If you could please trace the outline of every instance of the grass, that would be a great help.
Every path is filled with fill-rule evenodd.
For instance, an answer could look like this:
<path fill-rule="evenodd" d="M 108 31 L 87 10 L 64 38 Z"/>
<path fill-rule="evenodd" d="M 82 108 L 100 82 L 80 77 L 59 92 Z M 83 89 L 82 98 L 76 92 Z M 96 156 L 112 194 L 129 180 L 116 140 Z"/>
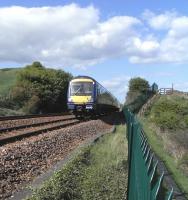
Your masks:
<path fill-rule="evenodd" d="M 10 91 L 11 87 L 13 87 L 16 82 L 17 74 L 17 72 L 21 69 L 17 68 L 3 68 L 5 69 L 0 69 L 0 105 L 0 116 L 18 115 L 24 114 L 22 112 L 15 110 L 9 105 L 9 91 Z M 8 99 L 5 100 L 5 97 L 8 98 Z"/>
<path fill-rule="evenodd" d="M 175 95 L 171 95 L 169 96 L 162 96 L 159 100 L 155 102 L 151 109 L 146 116 L 141 118 L 140 120 L 147 136 L 150 144 L 157 155 L 164 161 L 166 166 L 171 173 L 174 179 L 179 186 L 184 193 L 185 191 L 187 199 L 188 197 L 188 149 L 187 132 L 187 123 L 186 123 L 188 112 L 188 100 L 182 97 Z"/>
<path fill-rule="evenodd" d="M 153 129 L 151 129 L 149 123 L 145 120 L 142 119 L 141 122 L 145 131 L 146 134 L 149 141 L 149 143 L 154 151 L 160 158 L 162 160 L 165 162 L 165 165 L 172 174 L 176 182 L 180 187 L 184 191 L 188 194 L 188 177 L 185 176 L 185 175 L 180 169 L 178 165 L 179 164 L 175 162 L 173 157 L 166 152 L 164 148 L 164 144 L 162 143 L 160 138 L 158 137 Z"/>
<path fill-rule="evenodd" d="M 0 106 L 0 116 L 9 116 L 13 115 L 11 116 L 16 115 L 24 115 L 24 113 L 20 111 L 12 110 L 13 109 L 1 108 Z"/>
<path fill-rule="evenodd" d="M 2 95 L 7 94 L 7 93 L 11 87 L 12 86 L 13 86 L 16 81 L 16 74 L 19 69 L 6 68 L 4 69 L 0 69 L 0 95 Z"/>
<path fill-rule="evenodd" d="M 39 189 L 38 189 L 30 199 L 30 200 L 34 200 L 51 199 L 58 200 L 62 199 L 71 200 L 77 199 L 82 200 L 90 200 L 115 199 L 117 200 L 126 198 L 127 176 L 127 145 L 125 135 L 125 127 L 120 125 L 119 125 L 115 133 L 108 134 L 99 139 L 96 143 L 88 147 L 83 149 L 71 162 L 67 163 L 65 167 L 54 175 L 54 176 Z"/>

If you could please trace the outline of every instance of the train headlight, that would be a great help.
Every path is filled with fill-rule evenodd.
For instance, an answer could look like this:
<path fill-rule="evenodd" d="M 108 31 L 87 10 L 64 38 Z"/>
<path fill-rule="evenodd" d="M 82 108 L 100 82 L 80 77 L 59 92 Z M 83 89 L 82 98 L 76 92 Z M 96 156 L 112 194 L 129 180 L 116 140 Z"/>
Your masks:
<path fill-rule="evenodd" d="M 86 105 L 86 109 L 89 110 L 93 109 L 93 106 L 91 105 Z"/>
<path fill-rule="evenodd" d="M 68 99 L 69 102 L 72 102 L 72 100 L 70 96 Z"/>

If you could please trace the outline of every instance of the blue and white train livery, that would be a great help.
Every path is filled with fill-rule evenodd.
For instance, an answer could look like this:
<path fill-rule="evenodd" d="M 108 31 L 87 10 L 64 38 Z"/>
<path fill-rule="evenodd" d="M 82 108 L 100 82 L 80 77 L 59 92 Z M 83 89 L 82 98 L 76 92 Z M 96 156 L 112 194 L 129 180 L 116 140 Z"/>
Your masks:
<path fill-rule="evenodd" d="M 67 103 L 68 109 L 72 111 L 75 115 L 92 114 L 100 114 L 109 112 L 119 110 L 120 106 L 119 102 L 118 101 L 113 95 L 94 79 L 88 76 L 77 76 L 70 81 L 68 91 L 68 98 Z"/>

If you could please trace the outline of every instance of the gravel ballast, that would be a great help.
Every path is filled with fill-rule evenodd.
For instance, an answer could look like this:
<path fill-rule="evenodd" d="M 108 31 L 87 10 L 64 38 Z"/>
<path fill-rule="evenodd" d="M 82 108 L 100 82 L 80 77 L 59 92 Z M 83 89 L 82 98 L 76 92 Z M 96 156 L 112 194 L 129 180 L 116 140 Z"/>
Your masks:
<path fill-rule="evenodd" d="M 36 136 L 31 137 L 23 140 L 22 141 L 18 141 L 12 144 L 8 144 L 0 148 L 0 199 L 5 199 L 9 197 L 16 191 L 20 189 L 28 183 L 35 177 L 43 173 L 58 161 L 63 159 L 68 153 L 77 147 L 87 139 L 96 135 L 101 132 L 109 130 L 112 128 L 112 123 L 107 123 L 103 121 L 98 119 L 99 120 L 93 120 L 75 125 L 71 127 L 65 128 Z"/>

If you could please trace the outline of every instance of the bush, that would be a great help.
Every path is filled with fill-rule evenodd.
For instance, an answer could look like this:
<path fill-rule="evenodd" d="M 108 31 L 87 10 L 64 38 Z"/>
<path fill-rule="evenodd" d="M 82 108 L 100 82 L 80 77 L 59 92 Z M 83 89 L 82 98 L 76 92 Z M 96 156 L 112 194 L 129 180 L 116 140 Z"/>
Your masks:
<path fill-rule="evenodd" d="M 31 65 L 27 65 L 24 69 L 20 70 L 18 74 L 18 78 L 16 84 L 13 88 L 11 94 L 15 103 L 17 107 L 23 110 L 27 113 L 36 113 L 40 112 L 44 113 L 61 112 L 66 110 L 66 104 L 68 84 L 71 79 L 72 79 L 72 75 L 61 70 L 49 69 L 42 66 L 40 62 L 35 62 Z"/>
<path fill-rule="evenodd" d="M 147 100 L 153 95 L 150 89 L 150 87 L 148 81 L 144 79 L 137 77 L 135 78 L 130 79 L 129 84 L 129 90 L 127 94 L 125 105 L 134 113 L 138 113 L 140 109 Z"/>
<path fill-rule="evenodd" d="M 39 113 L 40 112 L 39 108 L 40 100 L 38 96 L 32 96 L 27 102 L 22 109 L 24 113 L 29 114 Z"/>
<path fill-rule="evenodd" d="M 145 94 L 137 92 L 128 92 L 127 97 L 126 106 L 132 111 L 130 112 L 137 113 L 138 113 L 140 109 L 147 100 L 150 97 L 146 94 Z"/>
<path fill-rule="evenodd" d="M 159 115 L 155 116 L 155 123 L 157 123 L 161 128 L 165 128 L 172 129 L 177 128 L 179 123 L 179 117 L 176 115 L 174 115 L 174 112 L 170 112 L 171 111 L 167 112 L 161 112 Z"/>
<path fill-rule="evenodd" d="M 151 110 L 150 116 L 150 120 L 160 127 L 164 129 L 183 129 L 188 128 L 188 104 L 187 99 L 184 99 L 180 97 L 171 96 L 171 98 L 167 97 L 168 96 L 164 96 L 160 98 L 159 101 L 154 104 Z"/>
<path fill-rule="evenodd" d="M 132 92 L 137 91 L 142 93 L 143 92 L 145 93 L 150 87 L 150 86 L 147 80 L 144 79 L 139 77 L 134 78 L 130 79 L 129 84 L 129 89 L 130 93 L 132 91 L 134 91 Z"/>

